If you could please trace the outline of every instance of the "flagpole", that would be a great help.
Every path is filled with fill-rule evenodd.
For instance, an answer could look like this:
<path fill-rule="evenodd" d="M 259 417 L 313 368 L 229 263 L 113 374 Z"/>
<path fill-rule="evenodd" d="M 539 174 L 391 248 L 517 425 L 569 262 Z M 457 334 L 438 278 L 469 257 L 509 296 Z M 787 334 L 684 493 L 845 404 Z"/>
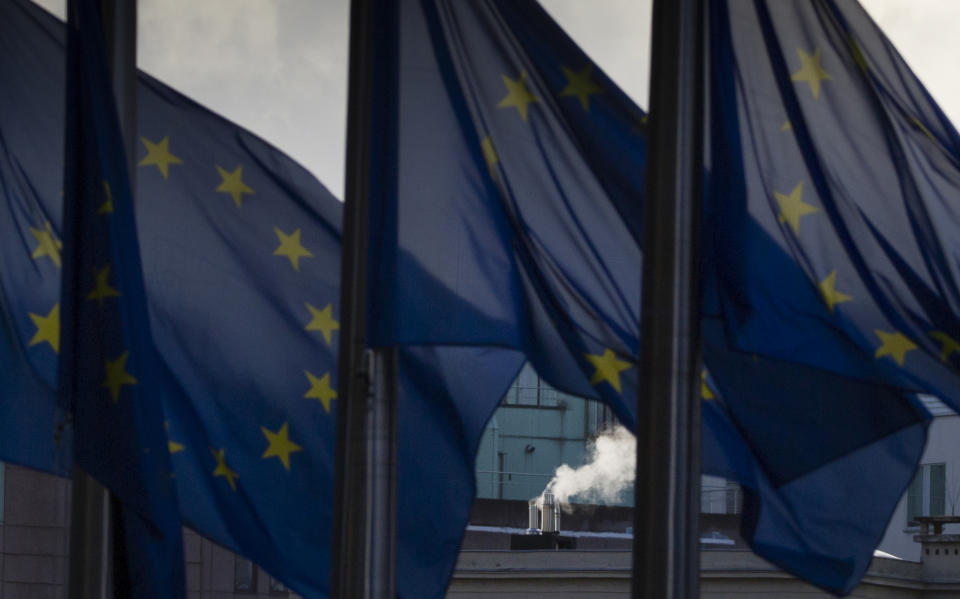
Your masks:
<path fill-rule="evenodd" d="M 70 555 L 68 595 L 71 599 L 103 599 L 114 596 L 125 596 L 129 594 L 129 583 L 123 551 L 122 528 L 119 524 L 118 506 L 106 489 L 75 464 L 72 480 L 71 507 Z M 136 101 L 136 1 L 99 0 L 110 69 L 127 158 L 127 166 L 133 194 L 135 190 L 134 154 L 136 139 L 137 106 Z M 76 0 L 68 0 L 68 22 L 76 27 Z"/>
<path fill-rule="evenodd" d="M 395 349 L 379 349 L 366 352 L 366 325 L 367 267 L 371 148 L 371 126 L 374 40 L 372 0 L 353 0 L 351 8 L 346 177 L 342 254 L 341 318 L 338 381 L 337 434 L 331 581 L 331 596 L 335 599 L 393 599 L 396 595 L 396 462 L 397 444 L 396 399 L 397 354 Z"/>
<path fill-rule="evenodd" d="M 636 599 L 685 599 L 699 596 L 699 463 L 700 459 L 699 322 L 700 305 L 699 270 L 701 183 L 703 164 L 702 125 L 704 0 L 653 0 L 649 154 L 646 202 L 644 210 L 644 258 L 637 438 L 632 596 Z"/>

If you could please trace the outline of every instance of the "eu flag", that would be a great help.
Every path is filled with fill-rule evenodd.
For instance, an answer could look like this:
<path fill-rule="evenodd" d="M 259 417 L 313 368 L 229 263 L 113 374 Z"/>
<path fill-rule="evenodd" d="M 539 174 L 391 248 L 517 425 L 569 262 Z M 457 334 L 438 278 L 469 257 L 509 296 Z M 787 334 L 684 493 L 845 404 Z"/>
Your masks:
<path fill-rule="evenodd" d="M 714 38 L 712 130 L 717 194 L 713 206 L 719 311 L 733 345 L 744 350 L 815 367 L 904 394 L 927 392 L 958 408 L 957 345 L 957 213 L 951 206 L 958 193 L 960 157 L 957 133 L 880 30 L 857 3 L 759 3 L 720 5 Z M 878 397 L 861 408 L 867 415 L 882 414 L 872 435 L 880 437 L 895 420 L 895 404 Z M 814 406 L 827 414 L 846 404 L 815 401 Z M 854 436 L 870 434 L 863 417 Z M 899 472 L 902 487 L 909 483 L 908 473 Z"/>
<path fill-rule="evenodd" d="M 163 425 L 164 419 L 160 396 L 153 393 L 158 362 L 151 339 L 124 148 L 107 68 L 100 14 L 92 0 L 71 1 L 67 68 L 64 197 L 64 237 L 62 253 L 47 253 L 46 257 L 63 259 L 62 300 L 45 319 L 33 318 L 46 343 L 60 345 L 60 395 L 71 416 L 76 464 L 112 490 L 121 501 L 122 525 L 129 592 L 136 597 L 185 598 L 181 522 Z M 44 250 L 58 250 L 50 231 Z M 62 333 L 57 330 L 57 307 L 62 305 Z"/>
<path fill-rule="evenodd" d="M 0 351 L 6 365 L 0 372 L 0 458 L 58 473 L 70 472 L 72 439 L 87 460 L 106 449 L 81 444 L 101 422 L 73 423 L 59 410 L 54 391 L 61 348 L 52 323 L 59 324 L 60 269 L 65 260 L 77 259 L 74 299 L 84 316 L 115 315 L 122 320 L 125 301 L 135 298 L 122 281 L 137 277 L 132 262 L 139 247 L 147 322 L 138 329 L 101 327 L 76 342 L 100 343 L 115 369 L 115 384 L 101 387 L 105 365 L 100 361 L 84 371 L 97 410 L 107 411 L 102 428 L 117 422 L 108 412 L 162 400 L 163 415 L 149 423 L 167 433 L 159 450 L 139 438 L 126 439 L 138 453 L 100 456 L 104 464 L 89 464 L 123 498 L 134 481 L 116 480 L 132 455 L 159 455 L 171 463 L 182 520 L 198 532 L 248 557 L 304 597 L 325 597 L 329 578 L 334 439 L 337 407 L 336 354 L 339 312 L 341 204 L 309 173 L 260 139 L 146 75 L 140 75 L 136 206 L 122 191 L 118 145 L 87 153 L 98 165 L 83 172 L 85 216 L 79 227 L 97 268 L 84 264 L 70 251 L 62 209 L 59 156 L 64 156 L 64 26 L 27 1 L 0 2 L 0 129 L 1 259 L 0 280 Z M 399 588 L 403 597 L 439 597 L 445 592 L 474 495 L 473 459 L 483 426 L 502 396 L 521 366 L 522 355 L 504 349 L 423 347 L 401 352 Z M 144 354 L 130 350 L 125 364 L 112 344 L 146 332 L 148 324 L 157 361 L 152 372 Z M 136 242 L 129 219 L 126 232 L 108 228 L 116 217 L 136 220 Z M 99 136 L 86 138 L 88 145 L 105 141 Z M 162 495 L 134 496 L 152 502 Z M 476 380 L 457 375 L 470 371 Z"/>
<path fill-rule="evenodd" d="M 713 131 L 718 148 L 733 148 L 714 167 L 725 175 L 716 189 L 723 198 L 715 208 L 718 259 L 725 273 L 719 286 L 724 316 L 738 347 L 917 392 L 933 393 L 955 408 L 960 407 L 960 366 L 957 237 L 960 219 L 952 206 L 960 184 L 960 144 L 955 130 L 866 12 L 854 2 L 722 4 L 729 23 L 719 28 L 713 81 L 717 100 Z"/>
<path fill-rule="evenodd" d="M 369 287 L 370 341 L 372 345 L 469 343 L 521 350 L 546 380 L 567 392 L 605 400 L 628 426 L 634 422 L 641 283 L 644 116 L 562 32 L 535 3 L 490 0 L 470 3 L 410 1 L 378 5 L 379 75 L 375 83 L 375 177 L 373 182 Z M 795 272 L 806 263 L 751 235 L 747 224 L 734 223 L 728 212 L 738 206 L 732 185 L 741 146 L 731 143 L 724 127 L 730 124 L 721 88 L 713 88 L 711 139 L 714 145 L 705 214 L 704 315 L 704 470 L 741 481 L 748 493 L 743 533 L 756 552 L 791 572 L 833 592 L 847 592 L 860 579 L 922 452 L 928 415 L 905 388 L 864 375 L 875 368 L 838 336 L 812 351 L 808 362 L 746 343 L 748 332 L 757 332 L 755 343 L 798 349 L 813 329 L 792 335 L 758 327 L 792 312 L 771 301 L 747 310 L 737 293 L 759 301 L 794 290 L 814 298 L 809 282 L 784 279 L 765 295 L 732 264 L 768 261 L 767 281 L 773 288 L 780 272 Z M 732 63 L 722 47 L 727 5 L 719 3 L 712 22 L 711 73 L 713 81 L 739 82 L 721 72 L 754 58 L 757 41 Z M 779 221 L 784 228 L 805 217 L 801 207 Z M 776 141 L 765 140 L 761 148 L 779 157 Z M 801 6 L 784 3 L 775 10 L 785 12 Z M 786 119 L 775 122 L 778 135 Z M 758 87 L 761 99 L 772 93 Z"/>

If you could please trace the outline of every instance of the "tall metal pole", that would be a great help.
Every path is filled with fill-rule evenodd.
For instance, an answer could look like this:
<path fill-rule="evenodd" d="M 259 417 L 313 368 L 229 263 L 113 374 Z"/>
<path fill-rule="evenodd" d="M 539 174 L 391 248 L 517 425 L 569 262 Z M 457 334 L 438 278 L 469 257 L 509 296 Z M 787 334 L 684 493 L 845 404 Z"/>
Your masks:
<path fill-rule="evenodd" d="M 637 439 L 633 580 L 632 589 L 634 599 L 685 599 L 699 596 L 699 501 L 700 403 L 698 382 L 700 293 L 699 288 L 699 247 L 703 154 L 702 131 L 704 0 L 653 0 L 649 158 L 644 233 L 644 259 Z"/>
<path fill-rule="evenodd" d="M 372 0 L 353 0 L 351 8 L 350 56 L 346 180 L 341 277 L 341 335 L 339 354 L 336 464 L 331 586 L 331 596 L 335 599 L 394 599 L 396 595 L 396 455 L 397 451 L 396 390 L 397 355 L 395 348 L 365 352 L 369 197 L 370 193 L 373 65 L 374 56 L 373 5 Z"/>
<path fill-rule="evenodd" d="M 69 599 L 102 599 L 123 595 L 126 584 L 114 584 L 117 576 L 127 581 L 126 573 L 118 571 L 124 567 L 121 554 L 114 555 L 117 528 L 115 525 L 118 513 L 108 491 L 75 465 L 72 480 L 69 584 Z M 136 1 L 99 0 L 110 68 L 127 157 L 127 166 L 133 192 L 135 188 L 134 152 L 135 148 L 137 108 L 136 99 Z M 76 0 L 70 0 L 68 7 L 68 19 L 72 26 L 76 24 Z"/>

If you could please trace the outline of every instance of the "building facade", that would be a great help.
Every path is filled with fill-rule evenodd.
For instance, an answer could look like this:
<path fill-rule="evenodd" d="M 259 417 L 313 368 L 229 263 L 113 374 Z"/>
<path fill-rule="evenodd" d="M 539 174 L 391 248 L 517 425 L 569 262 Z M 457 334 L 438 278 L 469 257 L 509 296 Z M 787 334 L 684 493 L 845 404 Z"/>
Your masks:
<path fill-rule="evenodd" d="M 530 366 L 526 365 L 493 416 L 482 437 L 477 457 L 476 470 L 478 497 L 494 499 L 529 499 L 540 495 L 560 464 L 579 464 L 584 460 L 589 442 L 601 431 L 613 425 L 614 421 L 611 411 L 601 404 L 557 391 L 541 379 Z M 622 504 L 633 505 L 632 495 L 622 497 Z"/>
<path fill-rule="evenodd" d="M 0 599 L 66 599 L 69 555 L 70 480 L 16 466 L 0 464 L 2 485 L 0 495 Z M 184 543 L 188 597 L 194 599 L 276 599 L 296 596 L 248 560 L 240 557 L 193 532 L 185 529 Z"/>
<path fill-rule="evenodd" d="M 921 557 L 921 548 L 912 538 L 920 532 L 916 516 L 960 515 L 960 416 L 932 397 L 923 397 L 924 404 L 934 417 L 928 430 L 928 440 L 915 478 L 898 504 L 879 547 L 883 551 L 911 561 L 919 561 Z M 952 524 L 946 526 L 945 532 L 960 533 L 960 525 Z"/>
<path fill-rule="evenodd" d="M 526 368 L 499 408 L 482 439 L 477 464 L 478 497 L 449 597 L 537 597 L 529 591 L 538 585 L 558 589 L 559 596 L 627 596 L 633 496 L 626 492 L 614 506 L 588 506 L 591 519 L 564 516 L 563 533 L 577 538 L 579 549 L 564 556 L 532 555 L 509 551 L 508 535 L 524 531 L 527 500 L 540 494 L 559 464 L 581 465 L 592 440 L 615 424 L 612 414 L 599 404 L 558 392 L 542 382 L 532 370 Z M 935 416 L 918 474 L 900 502 L 879 549 L 900 559 L 877 557 L 856 597 L 960 597 L 960 524 L 945 524 L 941 543 L 918 544 L 913 538 L 923 532 L 915 518 L 957 514 L 960 504 L 960 418 L 937 401 L 927 400 L 927 407 Z M 69 554 L 70 480 L 0 463 L 0 596 L 4 599 L 65 599 Z M 723 479 L 704 477 L 702 493 L 703 597 L 739 597 L 748 590 L 761 596 L 826 596 L 752 555 L 739 536 L 740 490 Z M 269 598 L 295 596 L 253 563 L 188 530 L 184 532 L 188 594 L 191 599 Z M 563 566 L 570 560 L 580 566 Z"/>
<path fill-rule="evenodd" d="M 559 465 L 580 466 L 586 458 L 589 444 L 604 430 L 617 424 L 611 412 L 599 403 L 562 393 L 549 386 L 527 365 L 496 412 L 482 439 L 476 467 L 479 499 L 528 499 L 539 496 Z M 934 417 L 928 432 L 928 442 L 916 477 L 898 504 L 878 549 L 889 554 L 916 562 L 920 560 L 920 546 L 912 540 L 919 530 L 915 517 L 934 515 L 957 515 L 960 511 L 960 416 L 933 397 L 920 397 L 926 408 Z M 736 484 L 718 477 L 704 476 L 701 480 L 701 512 L 738 514 L 742 504 L 741 491 Z M 633 505 L 633 495 L 627 492 L 614 505 Z M 947 525 L 947 532 L 960 533 L 960 525 Z"/>

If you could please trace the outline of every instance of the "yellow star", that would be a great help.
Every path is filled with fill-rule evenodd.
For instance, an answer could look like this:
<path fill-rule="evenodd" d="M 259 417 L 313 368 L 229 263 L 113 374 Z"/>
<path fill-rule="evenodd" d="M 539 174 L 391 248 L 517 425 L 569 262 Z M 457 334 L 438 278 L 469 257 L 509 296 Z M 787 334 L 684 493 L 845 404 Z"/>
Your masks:
<path fill-rule="evenodd" d="M 60 250 L 62 249 L 62 242 L 55 237 L 51 224 L 48 220 L 42 229 L 37 229 L 30 226 L 30 231 L 38 243 L 32 254 L 32 259 L 38 259 L 44 256 L 48 256 L 59 269 L 61 266 Z"/>
<path fill-rule="evenodd" d="M 168 178 L 170 164 L 182 164 L 183 162 L 180 158 L 172 154 L 169 150 L 169 138 L 165 137 L 158 143 L 154 143 L 143 137 L 140 139 L 147 149 L 147 154 L 138 164 L 138 166 L 145 166 L 154 165 L 158 167 L 164 179 Z"/>
<path fill-rule="evenodd" d="M 27 313 L 37 329 L 35 333 L 29 342 L 28 346 L 32 346 L 44 342 L 48 342 L 55 352 L 59 353 L 59 340 L 60 324 L 59 303 L 56 303 L 46 317 L 32 313 Z"/>
<path fill-rule="evenodd" d="M 896 331 L 891 333 L 880 330 L 875 330 L 875 334 L 881 339 L 881 346 L 875 351 L 875 358 L 879 359 L 884 356 L 890 356 L 896 361 L 899 366 L 903 366 L 905 358 L 907 352 L 918 348 L 913 342 L 901 333 Z"/>
<path fill-rule="evenodd" d="M 238 478 L 238 474 L 227 466 L 225 458 L 225 449 L 215 450 L 211 447 L 211 451 L 215 458 L 217 463 L 215 470 L 213 472 L 213 477 L 222 477 L 226 478 L 232 490 L 236 492 L 236 479 Z"/>
<path fill-rule="evenodd" d="M 269 445 L 262 456 L 263 460 L 270 457 L 278 457 L 286 470 L 290 471 L 290 454 L 295 452 L 302 451 L 301 447 L 288 439 L 288 423 L 285 422 L 279 430 L 275 433 L 264 427 L 260 428 L 266 437 Z"/>
<path fill-rule="evenodd" d="M 242 194 L 255 194 L 254 190 L 245 184 L 242 180 L 242 165 L 238 165 L 233 172 L 229 172 L 216 164 L 216 169 L 221 177 L 222 181 L 215 191 L 225 193 L 229 193 L 238 208 L 242 206 Z"/>
<path fill-rule="evenodd" d="M 779 131 L 784 132 L 792 130 L 792 122 L 788 119 L 781 126 Z"/>
<path fill-rule="evenodd" d="M 280 246 L 274 250 L 273 254 L 279 256 L 287 256 L 294 270 L 299 271 L 299 259 L 302 257 L 313 257 L 312 253 L 303 247 L 300 240 L 301 236 L 301 231 L 299 228 L 289 235 L 287 235 L 278 228 L 274 227 L 275 232 L 280 242 Z"/>
<path fill-rule="evenodd" d="M 707 374 L 708 374 L 706 369 L 702 369 L 701 374 L 701 398 L 705 400 L 710 400 L 715 399 L 715 395 L 710 388 L 707 383 Z"/>
<path fill-rule="evenodd" d="M 945 333 L 940 331 L 933 331 L 928 334 L 937 341 L 941 343 L 941 352 L 940 357 L 941 361 L 946 362 L 950 355 L 955 352 L 960 354 L 960 342 L 952 338 Z"/>
<path fill-rule="evenodd" d="M 113 402 L 118 403 L 119 396 L 122 386 L 127 385 L 135 385 L 139 381 L 126 371 L 126 363 L 130 352 L 125 352 L 113 361 L 105 360 L 105 379 L 101 386 L 108 388 Z"/>
<path fill-rule="evenodd" d="M 96 282 L 95 287 L 87 296 L 87 300 L 96 300 L 101 308 L 103 307 L 103 300 L 109 297 L 116 297 L 120 295 L 119 291 L 109 285 L 110 268 L 109 264 L 98 271 L 95 271 Z"/>
<path fill-rule="evenodd" d="M 523 121 L 526 123 L 529 104 L 540 100 L 528 90 L 525 83 L 526 73 L 522 72 L 519 78 L 515 81 L 502 74 L 502 79 L 508 90 L 508 94 L 497 104 L 497 108 L 515 107 L 519 112 Z"/>
<path fill-rule="evenodd" d="M 808 82 L 814 99 L 818 99 L 820 91 L 820 82 L 824 80 L 831 80 L 830 75 L 824 71 L 820 64 L 820 49 L 816 48 L 811 56 L 807 53 L 798 47 L 797 52 L 801 62 L 801 69 L 791 75 L 791 80 L 799 82 Z"/>
<path fill-rule="evenodd" d="M 337 392 L 330 387 L 330 377 L 329 373 L 325 373 L 322 377 L 318 378 L 308 371 L 304 370 L 305 374 L 310 382 L 311 388 L 304 394 L 304 398 L 314 398 L 320 400 L 326 412 L 330 413 L 330 405 L 332 400 L 337 398 Z"/>
<path fill-rule="evenodd" d="M 306 325 L 306 330 L 311 331 L 321 331 L 327 344 L 330 345 L 332 340 L 332 332 L 340 328 L 339 322 L 332 318 L 332 304 L 328 304 L 321 310 L 306 302 L 306 307 L 311 312 L 312 320 Z"/>
<path fill-rule="evenodd" d="M 185 449 L 184 445 L 168 439 L 168 450 L 170 454 L 174 454 L 184 450 Z M 164 429 L 168 434 L 170 429 L 169 421 L 164 421 Z"/>
<path fill-rule="evenodd" d="M 496 179 L 496 164 L 498 163 L 499 159 L 490 137 L 488 136 L 482 140 L 481 145 L 482 152 L 490 173 L 493 178 Z"/>
<path fill-rule="evenodd" d="M 561 67 L 564 75 L 567 80 L 567 85 L 560 93 L 560 97 L 576 96 L 579 100 L 584 110 L 589 112 L 589 100 L 591 95 L 604 93 L 604 89 L 591 80 L 591 74 L 592 66 L 588 65 L 579 71 L 574 71 L 564 66 Z"/>
<path fill-rule="evenodd" d="M 105 179 L 103 182 L 106 198 L 105 200 L 97 210 L 97 214 L 108 214 L 113 212 L 112 193 L 111 188 L 108 182 Z"/>
<path fill-rule="evenodd" d="M 774 197 L 780 208 L 780 212 L 778 220 L 781 223 L 788 223 L 791 227 L 797 236 L 799 232 L 800 219 L 804 216 L 818 211 L 819 209 L 802 201 L 802 187 L 803 183 L 802 181 L 788 194 L 784 194 L 774 191 Z"/>
<path fill-rule="evenodd" d="M 628 369 L 633 365 L 629 362 L 619 360 L 611 349 L 606 349 L 602 355 L 585 354 L 586 358 L 596 369 L 591 379 L 590 383 L 596 385 L 605 381 L 609 383 L 617 392 L 621 392 L 622 388 L 619 373 Z"/>
<path fill-rule="evenodd" d="M 836 304 L 846 302 L 852 300 L 852 297 L 836 290 L 836 270 L 833 270 L 828 276 L 819 283 L 819 289 L 830 311 L 833 312 Z"/>

